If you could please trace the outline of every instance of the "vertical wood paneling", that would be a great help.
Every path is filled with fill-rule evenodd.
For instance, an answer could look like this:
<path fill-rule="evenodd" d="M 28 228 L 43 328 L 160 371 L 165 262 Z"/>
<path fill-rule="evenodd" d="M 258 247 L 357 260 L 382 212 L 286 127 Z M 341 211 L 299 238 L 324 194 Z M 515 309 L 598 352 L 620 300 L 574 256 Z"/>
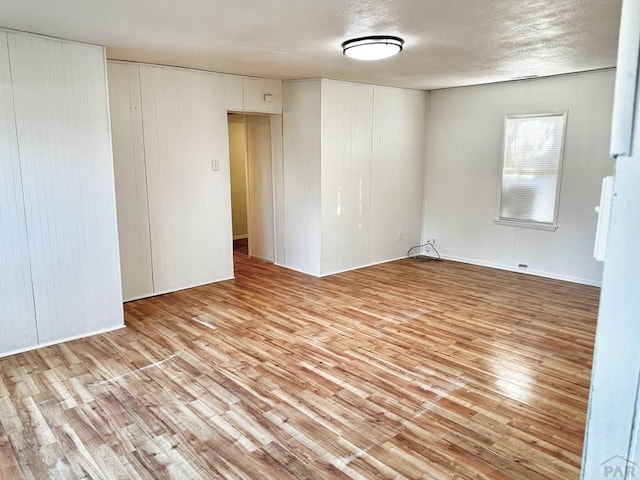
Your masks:
<path fill-rule="evenodd" d="M 139 66 L 134 64 L 108 62 L 110 108 L 117 207 L 120 259 L 124 301 L 153 294 L 153 288 L 151 258 L 151 241 L 149 231 L 148 204 L 140 91 Z"/>
<path fill-rule="evenodd" d="M 76 44 L 23 34 L 9 34 L 9 47 L 25 205 L 39 341 L 43 343 L 116 327 L 123 323 L 118 255 L 113 172 L 110 139 L 104 49 L 99 47 Z"/>
<path fill-rule="evenodd" d="M 371 203 L 370 226 L 370 252 L 369 263 L 373 263 L 405 256 L 410 247 L 420 244 L 424 185 L 426 113 L 426 93 L 422 91 L 376 86 L 374 92 Z M 400 241 L 397 233 L 402 232 Z"/>
<path fill-rule="evenodd" d="M 320 261 L 321 247 L 320 172 L 320 105 L 321 101 L 320 80 L 294 81 L 284 83 L 283 127 L 283 156 L 284 160 L 283 179 L 284 192 L 283 196 L 284 214 L 284 266 L 314 275 L 320 275 L 321 271 Z"/>
<path fill-rule="evenodd" d="M 271 122 L 269 116 L 259 115 L 246 115 L 247 152 L 247 165 L 249 205 L 248 215 L 249 227 L 249 255 L 273 262 L 275 258 L 273 184 L 271 133 Z"/>
<path fill-rule="evenodd" d="M 219 77 L 219 87 L 222 94 L 222 100 L 225 107 L 231 111 L 243 111 L 243 77 L 234 75 L 220 74 Z"/>
<path fill-rule="evenodd" d="M 233 275 L 228 146 L 225 104 L 218 85 L 218 75 L 181 69 L 141 66 L 140 69 L 151 239 L 154 288 L 156 293 L 178 289 L 228 278 Z M 213 171 L 212 164 L 216 159 L 220 170 Z"/>
<path fill-rule="evenodd" d="M 0 353 L 28 347 L 37 344 L 37 336 L 26 225 L 24 211 L 23 195 L 16 130 L 8 51 L 7 34 L 0 31 Z"/>
<path fill-rule="evenodd" d="M 322 195 L 322 273 L 327 274 L 369 264 L 369 241 L 371 194 L 371 159 L 374 86 L 369 85 L 334 81 L 322 79 Z"/>
<path fill-rule="evenodd" d="M 243 77 L 243 110 L 247 112 L 253 112 L 279 114 L 282 113 L 282 80 L 265 79 L 261 78 Z M 271 102 L 266 102 L 264 98 L 265 93 L 271 95 Z"/>
<path fill-rule="evenodd" d="M 426 118 L 426 94 L 419 91 L 321 79 L 320 108 L 314 107 L 313 101 L 318 95 L 317 81 L 285 82 L 284 93 L 284 254 L 287 266 L 300 269 L 290 261 L 295 257 L 298 265 L 304 265 L 304 255 L 319 262 L 322 276 L 404 256 L 409 247 L 419 242 L 422 216 L 424 184 L 424 137 Z M 320 201 L 321 220 L 319 224 L 321 256 L 313 249 L 319 246 L 299 231 L 312 231 L 308 223 L 313 217 L 300 206 L 311 206 Z M 320 192 L 312 192 L 313 177 L 306 175 L 319 162 L 321 171 Z M 300 136 L 314 131 L 320 122 L 320 145 Z M 301 159 L 314 160 L 302 167 Z M 398 231 L 403 239 L 398 240 Z"/>

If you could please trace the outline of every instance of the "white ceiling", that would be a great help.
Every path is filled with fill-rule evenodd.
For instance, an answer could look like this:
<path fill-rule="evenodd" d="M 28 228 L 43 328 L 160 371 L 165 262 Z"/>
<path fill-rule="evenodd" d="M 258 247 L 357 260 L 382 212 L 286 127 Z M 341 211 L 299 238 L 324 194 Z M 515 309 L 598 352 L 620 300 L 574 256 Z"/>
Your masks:
<path fill-rule="evenodd" d="M 621 0 L 182 0 L 0 0 L 0 26 L 107 46 L 108 58 L 200 68 L 214 71 L 277 78 L 299 78 L 322 77 L 425 89 L 493 82 L 534 75 L 543 76 L 615 66 Z M 405 38 L 405 50 L 398 56 L 377 62 L 363 62 L 343 57 L 340 45 L 346 39 L 369 34 L 392 34 Z"/>

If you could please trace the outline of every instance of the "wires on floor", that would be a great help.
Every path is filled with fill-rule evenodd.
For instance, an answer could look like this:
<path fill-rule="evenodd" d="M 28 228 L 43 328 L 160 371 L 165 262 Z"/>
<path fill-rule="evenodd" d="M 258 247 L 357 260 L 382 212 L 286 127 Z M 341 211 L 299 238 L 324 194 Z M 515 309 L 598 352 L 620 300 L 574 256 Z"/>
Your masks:
<path fill-rule="evenodd" d="M 431 241 L 424 244 L 411 247 L 407 252 L 407 256 L 415 261 L 423 262 L 430 261 L 440 261 L 441 257 L 435 245 Z M 433 250 L 433 252 L 438 256 L 426 255 L 421 253 L 413 254 L 411 253 L 417 249 L 422 249 L 423 247 L 427 247 L 427 251 Z"/>

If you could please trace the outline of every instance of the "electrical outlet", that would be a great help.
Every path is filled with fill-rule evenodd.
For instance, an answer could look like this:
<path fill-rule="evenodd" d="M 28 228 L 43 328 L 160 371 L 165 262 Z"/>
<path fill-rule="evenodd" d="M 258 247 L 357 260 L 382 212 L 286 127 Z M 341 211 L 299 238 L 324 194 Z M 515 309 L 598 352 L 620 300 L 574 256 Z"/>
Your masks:
<path fill-rule="evenodd" d="M 219 171 L 220 168 L 219 161 L 218 159 L 212 159 L 212 171 Z"/>
<path fill-rule="evenodd" d="M 402 231 L 398 231 L 397 234 L 397 240 L 400 241 L 403 239 L 403 233 Z"/>
<path fill-rule="evenodd" d="M 426 243 L 432 243 L 430 244 L 435 245 L 436 243 L 436 239 L 434 238 L 429 238 Z"/>

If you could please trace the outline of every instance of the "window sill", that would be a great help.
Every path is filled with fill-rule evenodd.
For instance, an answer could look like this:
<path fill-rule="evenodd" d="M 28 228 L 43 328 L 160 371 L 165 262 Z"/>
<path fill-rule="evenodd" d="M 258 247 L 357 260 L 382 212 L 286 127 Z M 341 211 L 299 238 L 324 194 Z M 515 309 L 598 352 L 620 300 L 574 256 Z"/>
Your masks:
<path fill-rule="evenodd" d="M 533 229 L 537 230 L 550 231 L 554 232 L 558 229 L 557 225 L 529 222 L 519 221 L 515 220 L 495 219 L 494 222 L 495 224 L 500 225 L 516 227 Z"/>

